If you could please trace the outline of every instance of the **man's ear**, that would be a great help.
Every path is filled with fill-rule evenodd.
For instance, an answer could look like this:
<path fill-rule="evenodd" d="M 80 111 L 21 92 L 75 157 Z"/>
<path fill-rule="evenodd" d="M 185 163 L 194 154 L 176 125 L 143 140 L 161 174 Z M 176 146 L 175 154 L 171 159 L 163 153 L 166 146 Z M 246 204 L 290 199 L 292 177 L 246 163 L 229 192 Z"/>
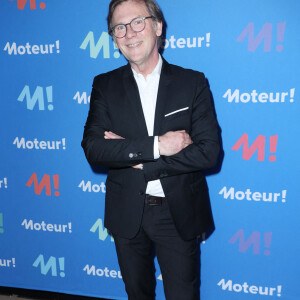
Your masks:
<path fill-rule="evenodd" d="M 162 22 L 158 22 L 158 20 L 155 24 L 156 34 L 157 36 L 161 36 L 162 34 L 162 29 L 163 25 Z"/>

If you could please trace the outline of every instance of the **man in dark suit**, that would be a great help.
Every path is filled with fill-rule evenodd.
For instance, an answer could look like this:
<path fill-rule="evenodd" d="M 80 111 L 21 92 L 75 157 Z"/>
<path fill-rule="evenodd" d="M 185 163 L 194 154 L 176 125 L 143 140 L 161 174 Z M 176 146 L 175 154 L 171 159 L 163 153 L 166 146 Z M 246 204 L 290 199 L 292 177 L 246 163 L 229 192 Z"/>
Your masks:
<path fill-rule="evenodd" d="M 206 181 L 202 171 L 215 165 L 219 153 L 217 126 L 211 103 L 210 94 L 204 75 L 200 72 L 184 69 L 166 62 L 158 52 L 163 23 L 162 13 L 154 0 L 111 0 L 108 18 L 109 31 L 118 47 L 129 63 L 125 66 L 95 77 L 91 96 L 90 109 L 84 132 L 82 144 L 88 161 L 92 165 L 101 165 L 109 168 L 106 184 L 105 225 L 114 237 L 120 267 L 129 300 L 155 300 L 155 281 L 153 256 L 154 250 L 160 265 L 166 298 L 170 300 L 192 300 L 199 299 L 197 267 L 198 256 L 197 249 L 197 237 L 214 226 Z"/>

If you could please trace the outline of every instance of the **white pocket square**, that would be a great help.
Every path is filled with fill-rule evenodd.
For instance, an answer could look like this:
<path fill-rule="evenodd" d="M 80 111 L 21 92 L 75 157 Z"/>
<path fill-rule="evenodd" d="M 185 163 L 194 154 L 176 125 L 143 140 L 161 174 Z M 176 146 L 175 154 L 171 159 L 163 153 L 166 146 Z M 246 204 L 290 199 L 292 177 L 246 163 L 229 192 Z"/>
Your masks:
<path fill-rule="evenodd" d="M 187 110 L 188 109 L 190 108 L 188 107 L 184 107 L 186 108 L 182 108 L 175 111 L 169 113 L 164 116 L 166 117 L 176 113 Z"/>

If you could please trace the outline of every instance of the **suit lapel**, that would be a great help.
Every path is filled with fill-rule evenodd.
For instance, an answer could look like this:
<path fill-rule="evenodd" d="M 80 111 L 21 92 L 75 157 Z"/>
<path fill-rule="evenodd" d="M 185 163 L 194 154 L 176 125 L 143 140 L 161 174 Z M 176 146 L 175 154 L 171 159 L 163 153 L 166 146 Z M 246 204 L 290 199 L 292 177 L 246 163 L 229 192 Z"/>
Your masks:
<path fill-rule="evenodd" d="M 147 128 L 145 120 L 142 106 L 139 93 L 137 84 L 134 78 L 131 68 L 129 63 L 124 70 L 124 76 L 123 87 L 127 96 L 127 99 L 130 106 L 130 110 L 129 111 L 133 112 L 133 117 L 135 117 L 137 121 L 137 125 L 136 129 L 143 134 L 148 134 Z M 156 104 L 154 126 L 154 136 L 160 135 L 160 129 L 161 123 L 162 119 L 163 121 L 165 108 L 168 100 L 168 89 L 171 82 L 171 73 L 169 64 L 163 58 L 163 63 L 160 78 L 158 91 Z"/>
<path fill-rule="evenodd" d="M 137 84 L 135 80 L 129 63 L 128 63 L 124 71 L 125 73 L 123 78 L 124 78 L 123 86 L 129 103 L 129 111 L 133 113 L 132 117 L 136 117 L 137 123 L 136 130 L 144 135 L 144 134 L 148 135 L 148 133 L 141 102 Z"/>
<path fill-rule="evenodd" d="M 160 132 L 161 122 L 163 120 L 164 116 L 165 107 L 167 103 L 168 99 L 168 91 L 169 85 L 171 82 L 171 73 L 169 64 L 163 59 L 163 63 L 160 78 L 158 92 L 156 104 L 155 114 L 154 129 L 154 136 L 157 136 L 161 134 Z"/>

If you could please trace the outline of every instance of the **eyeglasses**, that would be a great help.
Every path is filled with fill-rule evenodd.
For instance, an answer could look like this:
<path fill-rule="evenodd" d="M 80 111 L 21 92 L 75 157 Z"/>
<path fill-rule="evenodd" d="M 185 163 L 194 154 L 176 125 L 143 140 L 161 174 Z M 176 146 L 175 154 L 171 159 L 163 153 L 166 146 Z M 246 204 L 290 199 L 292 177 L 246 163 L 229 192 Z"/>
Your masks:
<path fill-rule="evenodd" d="M 127 26 L 130 25 L 131 29 L 135 32 L 140 32 L 144 30 L 146 25 L 145 22 L 146 18 L 147 19 L 153 18 L 153 16 L 149 16 L 147 17 L 138 17 L 133 19 L 130 23 L 124 24 L 118 24 L 111 28 L 110 31 L 113 36 L 117 38 L 122 38 L 126 35 L 127 31 Z"/>

